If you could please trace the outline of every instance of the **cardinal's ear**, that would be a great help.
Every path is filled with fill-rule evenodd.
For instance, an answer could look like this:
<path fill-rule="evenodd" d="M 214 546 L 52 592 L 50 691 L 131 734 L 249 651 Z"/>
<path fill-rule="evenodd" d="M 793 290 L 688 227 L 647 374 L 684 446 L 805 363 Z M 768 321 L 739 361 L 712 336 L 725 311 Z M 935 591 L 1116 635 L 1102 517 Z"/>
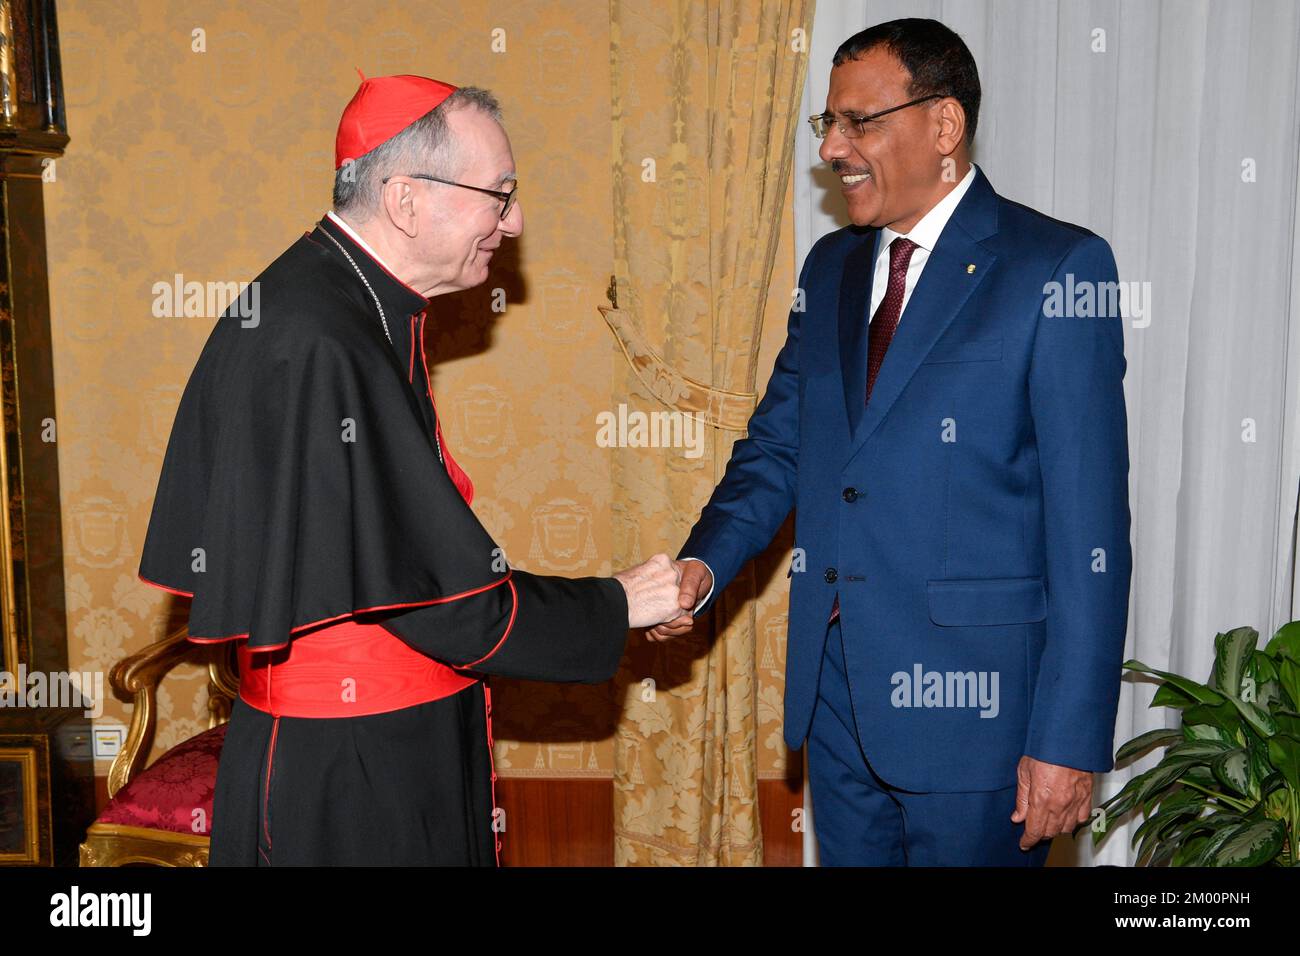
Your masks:
<path fill-rule="evenodd" d="M 382 205 L 386 214 L 395 227 L 409 237 L 414 238 L 418 233 L 416 205 L 417 199 L 413 183 L 405 177 L 394 177 L 382 186 Z"/>

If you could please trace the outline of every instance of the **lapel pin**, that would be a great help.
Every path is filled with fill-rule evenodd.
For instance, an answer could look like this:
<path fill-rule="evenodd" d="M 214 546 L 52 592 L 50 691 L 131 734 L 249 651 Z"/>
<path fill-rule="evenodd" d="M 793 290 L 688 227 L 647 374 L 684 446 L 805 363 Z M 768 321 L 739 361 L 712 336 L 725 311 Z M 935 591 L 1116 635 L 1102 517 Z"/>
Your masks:
<path fill-rule="evenodd" d="M 976 271 L 976 267 L 973 263 L 967 265 L 966 270 L 968 274 L 972 274 Z"/>

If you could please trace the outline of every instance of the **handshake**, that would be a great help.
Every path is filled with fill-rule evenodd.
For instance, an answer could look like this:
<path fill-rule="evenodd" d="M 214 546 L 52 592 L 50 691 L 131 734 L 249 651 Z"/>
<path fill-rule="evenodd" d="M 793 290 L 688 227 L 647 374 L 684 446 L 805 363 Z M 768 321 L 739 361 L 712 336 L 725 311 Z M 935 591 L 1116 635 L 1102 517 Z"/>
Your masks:
<path fill-rule="evenodd" d="M 643 563 L 613 575 L 626 591 L 630 628 L 653 628 L 646 633 L 649 640 L 660 641 L 686 633 L 693 625 L 693 610 L 713 586 L 712 574 L 704 563 L 697 560 L 672 560 L 665 554 L 657 554 Z"/>

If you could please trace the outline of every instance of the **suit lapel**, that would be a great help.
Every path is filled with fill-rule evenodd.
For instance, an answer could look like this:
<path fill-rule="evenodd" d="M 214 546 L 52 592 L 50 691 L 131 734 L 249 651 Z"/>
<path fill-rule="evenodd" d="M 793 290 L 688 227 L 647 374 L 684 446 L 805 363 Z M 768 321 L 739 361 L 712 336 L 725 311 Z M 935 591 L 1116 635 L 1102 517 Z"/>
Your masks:
<path fill-rule="evenodd" d="M 870 401 L 865 407 L 851 444 L 849 458 L 853 457 L 879 425 L 927 355 L 955 318 L 997 258 L 970 241 L 941 241 L 933 251 L 905 308 L 876 380 Z M 967 270 L 972 263 L 977 269 L 972 273 Z"/>
<path fill-rule="evenodd" d="M 879 237 L 879 229 L 853 249 L 845 259 L 841 280 L 839 299 L 839 336 L 840 360 L 843 377 L 845 401 L 850 434 L 856 430 L 863 413 L 865 401 L 869 309 L 874 272 L 875 250 Z"/>

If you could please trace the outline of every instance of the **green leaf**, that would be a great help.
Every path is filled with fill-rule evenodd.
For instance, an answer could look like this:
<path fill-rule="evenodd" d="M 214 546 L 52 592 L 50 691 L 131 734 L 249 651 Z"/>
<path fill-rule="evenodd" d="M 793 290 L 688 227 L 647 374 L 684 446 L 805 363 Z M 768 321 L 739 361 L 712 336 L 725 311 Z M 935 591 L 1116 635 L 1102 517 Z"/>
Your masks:
<path fill-rule="evenodd" d="M 1148 770 L 1131 778 L 1120 791 L 1099 805 L 1105 814 L 1108 821 L 1116 820 L 1123 816 L 1133 808 L 1137 794 L 1152 771 Z"/>
<path fill-rule="evenodd" d="M 1286 734 L 1276 734 L 1267 741 L 1269 760 L 1285 780 L 1288 787 L 1295 791 L 1300 791 L 1300 739 Z"/>
<path fill-rule="evenodd" d="M 1238 627 L 1215 637 L 1216 654 L 1214 672 L 1216 686 L 1227 693 L 1236 696 L 1240 695 L 1247 662 L 1255 651 L 1259 635 L 1255 629 L 1248 627 Z"/>
<path fill-rule="evenodd" d="M 1172 743 L 1183 739 L 1183 732 L 1176 729 L 1161 728 L 1141 734 L 1126 743 L 1116 752 L 1115 761 L 1119 762 L 1158 745 Z"/>
<path fill-rule="evenodd" d="M 1151 830 L 1143 834 L 1140 842 L 1137 847 L 1135 858 L 1135 864 L 1141 866 L 1160 842 L 1160 836 L 1156 830 Z"/>
<path fill-rule="evenodd" d="M 1280 789 L 1285 790 L 1287 786 L 1286 778 L 1279 772 L 1275 771 L 1263 778 L 1260 787 L 1260 798 L 1261 804 L 1275 791 Z M 1270 744 L 1275 738 L 1270 738 Z"/>
<path fill-rule="evenodd" d="M 1157 688 L 1149 707 L 1153 708 L 1164 706 L 1181 709 L 1190 707 L 1198 703 L 1196 699 L 1170 684 L 1163 684 Z"/>
<path fill-rule="evenodd" d="M 1212 762 L 1211 769 L 1217 779 L 1226 786 L 1244 796 L 1249 794 L 1250 787 L 1249 757 L 1245 749 L 1236 749 L 1222 754 Z"/>
<path fill-rule="evenodd" d="M 1252 703 L 1244 702 L 1233 696 L 1227 698 L 1253 728 L 1264 737 L 1270 737 L 1278 731 L 1278 725 L 1269 712 Z"/>
<path fill-rule="evenodd" d="M 1176 827 L 1167 834 L 1160 847 L 1152 856 L 1149 865 L 1161 865 L 1173 858 L 1173 866 L 1187 866 L 1205 847 L 1209 840 L 1226 828 L 1235 828 L 1246 822 L 1239 814 L 1229 811 L 1218 811 L 1209 815 L 1187 820 Z"/>
<path fill-rule="evenodd" d="M 1231 836 L 1235 832 L 1242 828 L 1238 826 L 1218 829 L 1212 833 L 1191 865 L 1196 866 L 1209 866 L 1209 861 L 1217 851 Z"/>
<path fill-rule="evenodd" d="M 1208 767 L 1194 766 L 1184 775 L 1183 780 L 1187 783 L 1209 788 L 1216 788 L 1217 781 Z"/>
<path fill-rule="evenodd" d="M 1172 865 L 1176 867 L 1194 865 L 1194 861 L 1199 858 L 1205 847 L 1212 838 L 1212 835 L 1196 835 L 1184 841 L 1175 853 L 1172 860 Z"/>
<path fill-rule="evenodd" d="M 1160 767 L 1157 766 L 1134 776 L 1127 781 L 1120 791 L 1098 805 L 1105 815 L 1107 829 L 1099 833 L 1094 832 L 1093 842 L 1097 844 L 1118 821 L 1133 810 L 1137 803 L 1138 796 Z M 1213 786 L 1213 777 L 1206 771 L 1209 781 Z"/>
<path fill-rule="evenodd" d="M 1247 818 L 1236 810 L 1228 809 L 1218 809 L 1197 821 L 1209 832 L 1217 832 L 1223 828 L 1235 826 L 1247 822 Z"/>
<path fill-rule="evenodd" d="M 1285 843 L 1286 829 L 1280 820 L 1265 820 L 1252 823 L 1227 831 L 1227 838 L 1219 842 L 1213 850 L 1206 854 L 1206 864 L 1227 867 L 1255 867 L 1270 862 L 1280 853 Z"/>
<path fill-rule="evenodd" d="M 1281 626 L 1266 645 L 1265 651 L 1276 660 L 1283 657 L 1288 658 L 1295 662 L 1300 663 L 1300 621 L 1293 621 Z"/>
<path fill-rule="evenodd" d="M 1130 660 L 1123 665 L 1125 669 L 1131 670 L 1159 677 L 1185 694 L 1202 703 L 1218 703 L 1223 700 L 1223 696 L 1205 685 L 1180 675 L 1154 669 L 1136 660 Z"/>
<path fill-rule="evenodd" d="M 1210 813 L 1187 821 L 1181 828 L 1183 832 L 1180 838 L 1185 839 L 1197 833 L 1204 833 L 1211 836 L 1226 828 L 1235 827 L 1247 822 L 1245 817 L 1233 810 L 1215 810 Z"/>
<path fill-rule="evenodd" d="M 1249 760 L 1249 769 L 1251 789 L 1250 793 L 1252 797 L 1258 797 L 1261 782 L 1274 772 L 1269 757 L 1267 742 L 1252 735 L 1248 741 L 1247 749 Z"/>
<path fill-rule="evenodd" d="M 1290 736 L 1300 739 L 1300 716 L 1279 711 L 1273 715 L 1279 729 L 1278 733 L 1284 733 Z"/>
<path fill-rule="evenodd" d="M 1160 803 L 1160 810 L 1165 811 L 1186 807 L 1196 807 L 1198 812 L 1206 806 L 1208 797 L 1196 790 L 1179 785 L 1179 788 L 1167 795 Z"/>
<path fill-rule="evenodd" d="M 1153 854 L 1147 865 L 1153 867 L 1164 866 L 1180 849 L 1184 843 L 1187 831 L 1185 827 L 1177 827 L 1164 838 Z"/>
<path fill-rule="evenodd" d="M 1169 757 L 1187 755 L 1194 755 L 1217 756 L 1225 751 L 1236 747 L 1235 743 L 1227 743 L 1220 740 L 1204 739 L 1202 740 L 1185 740 L 1169 748 L 1165 755 Z"/>
<path fill-rule="evenodd" d="M 1138 846 L 1139 842 L 1152 831 L 1153 828 L 1168 820 L 1169 816 L 1158 813 L 1150 815 L 1138 826 L 1133 835 L 1130 842 L 1131 846 Z M 1140 849 L 1138 855 L 1139 860 L 1142 855 Z"/>
<path fill-rule="evenodd" d="M 1182 730 L 1185 739 L 1192 741 L 1215 741 L 1229 745 L 1235 744 L 1234 740 L 1223 728 L 1210 724 L 1189 724 L 1185 722 L 1190 714 L 1184 714 L 1184 724 Z"/>
<path fill-rule="evenodd" d="M 1292 706 L 1300 706 L 1300 664 L 1290 658 L 1282 658 L 1277 666 L 1278 676 L 1278 681 L 1289 698 Z"/>
<path fill-rule="evenodd" d="M 1198 807 L 1191 805 L 1176 805 L 1167 809 L 1162 803 L 1161 811 L 1148 817 L 1133 836 L 1133 844 L 1137 845 L 1136 859 L 1140 865 L 1142 860 L 1148 856 L 1158 843 L 1162 843 L 1166 835 L 1172 831 L 1177 825 L 1196 815 L 1199 811 Z"/>
<path fill-rule="evenodd" d="M 1271 679 L 1256 683 L 1255 699 L 1254 703 L 1265 711 L 1271 711 L 1274 705 L 1282 701 L 1281 688 L 1278 681 Z"/>
<path fill-rule="evenodd" d="M 1150 771 L 1149 775 L 1142 785 L 1136 796 L 1136 803 L 1144 803 L 1150 798 L 1172 784 L 1189 769 L 1186 764 L 1166 765 L 1162 763 Z"/>
<path fill-rule="evenodd" d="M 1158 766 L 1165 766 L 1194 764 L 1208 767 L 1214 759 L 1229 750 L 1236 749 L 1236 745 L 1213 740 L 1199 740 L 1195 741 L 1185 741 L 1169 748 Z"/>
<path fill-rule="evenodd" d="M 1235 735 L 1242 722 L 1242 718 L 1233 706 L 1226 701 L 1213 705 L 1195 704 L 1186 708 L 1182 714 L 1183 724 L 1208 724 L 1223 730 L 1227 742 L 1235 742 Z"/>
<path fill-rule="evenodd" d="M 1251 655 L 1250 669 L 1257 682 L 1262 682 L 1277 679 L 1277 668 L 1272 658 L 1261 650 L 1257 650 Z"/>

